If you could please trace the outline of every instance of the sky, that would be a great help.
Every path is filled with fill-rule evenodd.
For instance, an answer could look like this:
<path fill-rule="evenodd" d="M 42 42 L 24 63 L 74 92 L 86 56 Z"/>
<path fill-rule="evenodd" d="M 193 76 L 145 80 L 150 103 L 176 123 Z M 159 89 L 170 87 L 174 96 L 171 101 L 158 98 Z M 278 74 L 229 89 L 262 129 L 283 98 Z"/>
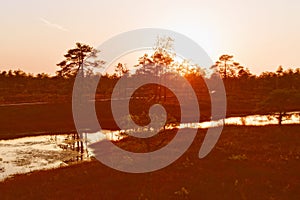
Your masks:
<path fill-rule="evenodd" d="M 107 1 L 99 0 L 25 0 L 0 0 L 0 70 L 15 69 L 20 69 L 34 74 L 43 72 L 53 74 L 58 70 L 56 64 L 60 62 L 67 50 L 74 47 L 76 42 L 81 42 L 96 47 L 113 36 L 123 32 L 141 28 L 162 28 L 178 32 L 187 36 L 199 44 L 215 62 L 223 54 L 234 55 L 234 60 L 247 67 L 255 74 L 259 74 L 263 71 L 275 71 L 280 64 L 286 68 L 295 68 L 300 67 L 299 53 L 300 49 L 300 0 L 253 0 L 249 1 L 243 0 L 184 0 L 174 0 L 170 1 L 162 0 L 153 0 L 149 1 L 139 0 L 111 0 Z"/>

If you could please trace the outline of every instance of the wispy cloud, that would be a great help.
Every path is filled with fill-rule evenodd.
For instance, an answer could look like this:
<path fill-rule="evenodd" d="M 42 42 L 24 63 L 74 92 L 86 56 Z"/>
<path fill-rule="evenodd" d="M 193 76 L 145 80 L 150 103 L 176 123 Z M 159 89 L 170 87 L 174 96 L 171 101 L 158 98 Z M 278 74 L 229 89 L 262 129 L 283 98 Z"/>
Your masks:
<path fill-rule="evenodd" d="M 53 28 L 63 31 L 69 31 L 69 30 L 60 25 L 53 23 L 48 20 L 44 18 L 41 17 L 38 19 L 46 25 Z"/>

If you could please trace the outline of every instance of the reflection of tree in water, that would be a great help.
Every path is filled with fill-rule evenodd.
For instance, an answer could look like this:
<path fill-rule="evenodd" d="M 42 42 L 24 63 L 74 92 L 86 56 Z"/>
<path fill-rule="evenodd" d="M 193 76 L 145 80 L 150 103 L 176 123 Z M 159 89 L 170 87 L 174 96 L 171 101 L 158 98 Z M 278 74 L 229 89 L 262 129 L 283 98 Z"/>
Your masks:
<path fill-rule="evenodd" d="M 278 121 L 278 124 L 281 125 L 283 121 L 291 118 L 292 116 L 293 115 L 288 113 L 290 104 L 291 105 L 296 104 L 299 102 L 297 96 L 297 91 L 293 90 L 279 89 L 277 89 L 270 92 L 265 100 L 260 103 L 260 106 L 262 110 L 270 113 L 271 115 L 276 117 Z"/>
<path fill-rule="evenodd" d="M 4 167 L 0 167 L 0 173 L 5 172 L 5 168 Z M 4 159 L 0 158 L 0 166 L 1 164 L 3 160 Z"/>
<path fill-rule="evenodd" d="M 29 149 L 17 151 L 17 154 L 22 156 L 17 156 L 15 160 L 11 162 L 13 163 L 17 166 L 27 166 L 33 164 L 35 164 L 40 161 L 43 160 L 42 165 L 45 165 L 52 164 L 58 161 L 63 161 L 63 162 L 67 161 L 72 160 L 78 155 L 78 153 L 74 151 L 64 151 L 46 150 L 39 150 L 28 148 Z"/>
<path fill-rule="evenodd" d="M 74 133 L 68 134 L 65 138 L 62 143 L 57 144 L 57 146 L 64 150 L 63 153 L 69 155 L 64 159 L 62 160 L 66 163 L 74 162 L 85 159 L 84 156 L 85 152 L 87 154 L 86 157 L 88 157 L 88 152 L 86 148 L 84 150 L 84 144 L 83 146 L 84 140 L 85 139 L 81 139 L 77 133 L 75 131 Z"/>

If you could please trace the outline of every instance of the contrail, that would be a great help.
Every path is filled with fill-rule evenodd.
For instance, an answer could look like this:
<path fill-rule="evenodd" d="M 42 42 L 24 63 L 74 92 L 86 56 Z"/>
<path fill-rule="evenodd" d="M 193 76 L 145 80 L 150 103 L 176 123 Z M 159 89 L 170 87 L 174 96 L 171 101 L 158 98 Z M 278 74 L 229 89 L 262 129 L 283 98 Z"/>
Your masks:
<path fill-rule="evenodd" d="M 38 19 L 48 26 L 62 31 L 68 31 L 70 30 L 66 29 L 63 27 L 57 24 L 52 23 L 44 18 L 41 17 Z"/>

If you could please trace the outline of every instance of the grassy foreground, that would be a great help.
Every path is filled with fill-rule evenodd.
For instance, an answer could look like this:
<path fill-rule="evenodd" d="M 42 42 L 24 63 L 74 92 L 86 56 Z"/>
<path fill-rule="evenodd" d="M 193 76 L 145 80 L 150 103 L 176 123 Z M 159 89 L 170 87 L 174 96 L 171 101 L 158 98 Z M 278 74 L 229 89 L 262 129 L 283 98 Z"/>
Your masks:
<path fill-rule="evenodd" d="M 211 153 L 201 161 L 197 156 L 206 130 L 199 130 L 195 140 L 187 152 L 178 160 L 166 168 L 148 174 L 132 174 L 120 172 L 105 166 L 96 160 L 62 168 L 45 171 L 39 171 L 28 174 L 15 176 L 0 183 L 0 189 L 1 199 L 300 199 L 300 126 L 297 125 L 254 127 L 230 126 L 225 127 L 220 139 Z M 123 148 L 138 151 L 144 147 L 142 142 L 129 139 L 118 144 Z M 172 136 L 173 132 L 165 133 L 165 137 Z M 151 144 L 155 143 L 160 138 L 154 138 Z"/>

